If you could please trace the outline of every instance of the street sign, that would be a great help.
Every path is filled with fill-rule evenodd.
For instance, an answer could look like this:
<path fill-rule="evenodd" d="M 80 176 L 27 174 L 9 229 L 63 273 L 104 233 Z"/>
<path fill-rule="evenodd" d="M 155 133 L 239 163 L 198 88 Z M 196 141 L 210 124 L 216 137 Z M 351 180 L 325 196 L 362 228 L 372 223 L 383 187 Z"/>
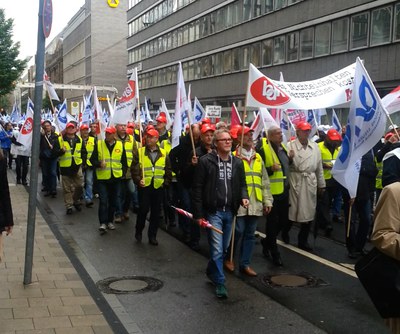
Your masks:
<path fill-rule="evenodd" d="M 79 114 L 80 108 L 80 103 L 77 101 L 72 101 L 71 104 L 71 114 L 74 116 Z"/>
<path fill-rule="evenodd" d="M 45 38 L 48 38 L 51 32 L 52 24 L 52 17 L 53 13 L 52 4 L 52 0 L 44 0 L 43 13 L 43 21 L 42 23 L 43 31 Z"/>
<path fill-rule="evenodd" d="M 207 117 L 215 117 L 220 118 L 221 116 L 222 107 L 221 106 L 211 105 L 207 105 L 206 108 L 206 113 Z"/>

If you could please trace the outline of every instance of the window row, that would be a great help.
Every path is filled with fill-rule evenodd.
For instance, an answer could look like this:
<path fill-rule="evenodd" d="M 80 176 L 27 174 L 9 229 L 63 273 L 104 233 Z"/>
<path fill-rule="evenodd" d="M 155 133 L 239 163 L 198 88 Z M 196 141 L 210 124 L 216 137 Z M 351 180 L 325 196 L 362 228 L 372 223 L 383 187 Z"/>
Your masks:
<path fill-rule="evenodd" d="M 128 6 L 128 10 L 135 6 L 137 4 L 143 0 L 129 0 Z"/>
<path fill-rule="evenodd" d="M 159 4 L 152 8 L 148 11 L 133 21 L 128 24 L 128 36 L 131 36 L 143 29 L 170 15 L 185 6 L 197 0 L 164 0 Z"/>
<path fill-rule="evenodd" d="M 129 63 L 133 63 L 138 62 L 158 54 L 184 45 L 229 28 L 242 22 L 269 12 L 275 10 L 285 7 L 289 4 L 292 4 L 303 0 L 289 0 L 285 1 L 279 0 L 240 0 L 232 3 L 206 15 L 175 30 L 159 37 L 136 48 L 128 51 L 128 59 Z M 247 16 L 245 9 L 249 2 L 252 15 Z M 260 11 L 255 11 L 256 3 L 261 7 Z"/>
<path fill-rule="evenodd" d="M 380 45 L 400 41 L 400 2 L 393 6 L 388 6 L 361 13 L 348 17 L 335 20 L 297 31 L 275 37 L 251 44 L 210 55 L 182 63 L 184 79 L 188 81 L 237 72 L 248 69 L 249 63 L 253 64 L 257 67 L 266 67 L 333 54 L 364 47 Z M 138 75 L 142 89 L 176 83 L 176 66 L 172 66 Z"/>

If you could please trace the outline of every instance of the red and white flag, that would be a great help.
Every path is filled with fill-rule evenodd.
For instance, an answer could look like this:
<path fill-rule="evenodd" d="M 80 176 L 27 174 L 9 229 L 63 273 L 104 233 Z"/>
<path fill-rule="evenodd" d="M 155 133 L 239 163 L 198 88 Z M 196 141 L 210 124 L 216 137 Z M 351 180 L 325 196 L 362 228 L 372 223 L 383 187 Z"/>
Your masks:
<path fill-rule="evenodd" d="M 44 72 L 44 80 L 45 86 L 51 100 L 53 100 L 60 101 L 58 96 L 52 83 L 51 83 L 49 78 L 46 72 Z"/>
<path fill-rule="evenodd" d="M 255 119 L 252 124 L 251 128 L 253 131 L 253 140 L 256 140 L 264 129 L 266 133 L 270 127 L 274 126 L 279 127 L 278 125 L 269 112 L 267 108 L 260 108 Z"/>
<path fill-rule="evenodd" d="M 388 94 L 382 98 L 382 104 L 386 110 L 388 114 L 391 114 L 400 111 L 400 86 L 399 86 L 393 90 Z"/>
<path fill-rule="evenodd" d="M 98 99 L 97 91 L 96 86 L 94 86 L 93 91 L 93 105 L 95 113 L 95 115 L 97 115 L 96 119 L 98 120 L 97 133 L 98 137 L 102 140 L 106 139 L 105 138 L 105 129 L 107 126 L 106 122 L 103 119 L 103 113 L 102 108 Z"/>
<path fill-rule="evenodd" d="M 127 122 L 133 120 L 133 112 L 138 103 L 137 102 L 139 98 L 139 94 L 137 73 L 137 69 L 135 68 L 132 73 L 131 77 L 128 81 L 128 85 L 125 89 L 123 95 L 120 99 L 118 105 L 116 106 L 112 120 L 112 124 L 127 124 Z"/>
<path fill-rule="evenodd" d="M 240 125 L 242 124 L 242 120 L 241 119 L 238 111 L 235 104 L 233 102 L 231 110 L 231 128 L 236 125 Z"/>
<path fill-rule="evenodd" d="M 181 62 L 180 61 L 178 66 L 177 83 L 177 88 L 176 99 L 174 119 L 172 135 L 172 148 L 176 147 L 179 143 L 179 139 L 182 133 L 182 116 L 187 108 L 187 97 L 183 74 Z"/>
<path fill-rule="evenodd" d="M 28 98 L 28 101 L 26 113 L 26 117 L 25 121 L 20 130 L 20 132 L 18 138 L 18 142 L 26 147 L 31 147 L 32 143 L 33 125 L 33 121 L 34 105 L 30 98 Z"/>
<path fill-rule="evenodd" d="M 171 128 L 172 124 L 171 116 L 170 115 L 164 99 L 161 99 L 161 106 L 160 108 L 159 115 L 165 116 L 167 120 L 167 124 L 166 127 L 168 131 Z"/>

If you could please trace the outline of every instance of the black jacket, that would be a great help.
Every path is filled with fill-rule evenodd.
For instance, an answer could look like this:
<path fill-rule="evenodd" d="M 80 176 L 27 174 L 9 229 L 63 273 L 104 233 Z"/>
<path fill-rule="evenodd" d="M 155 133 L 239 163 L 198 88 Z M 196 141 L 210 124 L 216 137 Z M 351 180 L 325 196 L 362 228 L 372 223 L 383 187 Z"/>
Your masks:
<path fill-rule="evenodd" d="M 56 133 L 52 132 L 46 141 L 45 134 L 41 134 L 40 145 L 40 159 L 55 159 L 59 157 L 61 151 L 60 150 L 60 145 L 58 140 L 58 136 Z M 52 149 L 49 144 L 49 142 L 52 146 Z"/>
<path fill-rule="evenodd" d="M 216 188 L 217 180 L 217 176 L 219 171 L 218 164 L 218 157 L 215 150 L 199 159 L 199 163 L 196 169 L 192 186 L 192 201 L 193 215 L 194 219 L 205 218 L 210 213 L 215 213 L 217 209 L 217 192 Z M 242 199 L 248 199 L 243 163 L 239 158 L 232 156 L 232 177 L 231 181 L 232 201 L 231 206 L 233 214 L 236 214 Z"/>
<path fill-rule="evenodd" d="M 7 161 L 1 154 L 0 159 L 0 216 L 0 233 L 4 231 L 6 226 L 13 226 L 13 215 L 10 196 L 8 183 L 7 176 Z"/>

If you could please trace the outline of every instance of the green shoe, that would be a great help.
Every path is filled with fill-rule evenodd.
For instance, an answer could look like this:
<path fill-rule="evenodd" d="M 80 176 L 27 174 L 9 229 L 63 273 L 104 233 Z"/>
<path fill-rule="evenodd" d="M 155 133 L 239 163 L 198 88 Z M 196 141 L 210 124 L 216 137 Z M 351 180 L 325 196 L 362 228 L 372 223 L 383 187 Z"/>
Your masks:
<path fill-rule="evenodd" d="M 217 298 L 224 299 L 228 298 L 228 295 L 227 290 L 224 284 L 218 284 L 216 288 L 216 294 Z"/>

